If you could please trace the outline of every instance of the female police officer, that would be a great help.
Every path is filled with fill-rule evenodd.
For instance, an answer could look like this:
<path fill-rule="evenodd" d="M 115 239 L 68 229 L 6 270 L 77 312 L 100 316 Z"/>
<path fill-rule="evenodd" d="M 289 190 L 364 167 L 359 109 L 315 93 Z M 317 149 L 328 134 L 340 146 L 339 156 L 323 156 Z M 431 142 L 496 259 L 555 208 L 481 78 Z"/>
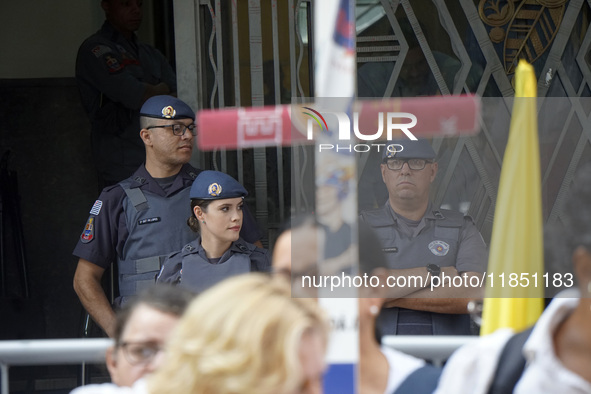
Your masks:
<path fill-rule="evenodd" d="M 243 240 L 239 235 L 243 218 L 242 206 L 247 192 L 244 187 L 229 175 L 216 171 L 202 171 L 195 180 L 190 192 L 192 216 L 186 222 L 192 230 L 198 233 L 197 238 L 188 244 L 180 251 L 167 256 L 156 282 L 166 282 L 181 285 L 193 291 L 200 292 L 228 277 L 252 271 L 268 271 L 270 267 L 270 258 L 267 250 L 259 248 Z"/>

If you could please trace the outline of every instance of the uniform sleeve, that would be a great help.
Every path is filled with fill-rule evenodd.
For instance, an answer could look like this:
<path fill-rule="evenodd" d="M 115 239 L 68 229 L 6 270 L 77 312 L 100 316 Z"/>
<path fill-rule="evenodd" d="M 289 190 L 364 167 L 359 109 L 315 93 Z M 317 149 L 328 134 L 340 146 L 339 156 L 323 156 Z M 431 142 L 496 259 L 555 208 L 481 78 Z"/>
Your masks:
<path fill-rule="evenodd" d="M 125 67 L 124 60 L 119 51 L 115 50 L 113 44 L 92 40 L 83 44 L 78 52 L 77 67 L 77 77 L 82 78 L 96 89 L 104 93 L 112 102 L 120 102 L 126 107 L 132 109 L 139 109 L 142 103 L 142 98 L 146 88 L 145 84 L 135 76 Z"/>
<path fill-rule="evenodd" d="M 484 241 L 480 233 L 476 227 L 473 221 L 470 217 L 466 216 L 464 219 L 464 225 L 461 232 L 456 264 L 456 268 L 458 272 L 473 272 L 484 273 L 486 270 L 488 258 L 488 252 Z"/>
<path fill-rule="evenodd" d="M 182 264 L 182 252 L 176 252 L 171 254 L 166 257 L 162 267 L 156 279 L 156 283 L 161 283 L 178 284 L 180 280 Z"/>
<path fill-rule="evenodd" d="M 243 206 L 243 225 L 240 232 L 240 237 L 244 239 L 247 243 L 253 243 L 261 239 L 262 235 L 254 217 L 245 203 Z"/>
<path fill-rule="evenodd" d="M 163 82 L 170 88 L 171 92 L 176 92 L 177 90 L 176 75 L 173 69 L 164 55 L 158 50 L 154 48 L 150 48 L 155 52 L 154 57 L 159 63 L 160 74 L 158 82 Z"/>
<path fill-rule="evenodd" d="M 73 252 L 74 255 L 89 261 L 103 268 L 107 269 L 111 263 L 116 261 L 117 255 L 122 253 L 124 244 L 128 234 L 128 231 L 123 206 L 124 193 L 122 188 L 117 185 L 105 189 L 100 195 L 91 208 L 89 217 L 79 237 L 78 242 Z"/>

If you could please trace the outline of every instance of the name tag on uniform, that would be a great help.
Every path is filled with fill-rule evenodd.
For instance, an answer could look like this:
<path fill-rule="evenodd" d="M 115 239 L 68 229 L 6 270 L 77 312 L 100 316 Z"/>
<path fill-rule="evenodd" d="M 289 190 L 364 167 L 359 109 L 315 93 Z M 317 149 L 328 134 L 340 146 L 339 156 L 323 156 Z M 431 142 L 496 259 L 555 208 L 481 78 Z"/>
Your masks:
<path fill-rule="evenodd" d="M 387 247 L 389 248 L 384 248 L 381 250 L 385 253 L 396 253 L 398 252 L 398 248 L 396 247 Z"/>
<path fill-rule="evenodd" d="M 148 224 L 151 223 L 158 222 L 161 220 L 160 217 L 156 217 L 152 218 L 148 218 L 144 219 L 138 221 L 138 225 Z"/>

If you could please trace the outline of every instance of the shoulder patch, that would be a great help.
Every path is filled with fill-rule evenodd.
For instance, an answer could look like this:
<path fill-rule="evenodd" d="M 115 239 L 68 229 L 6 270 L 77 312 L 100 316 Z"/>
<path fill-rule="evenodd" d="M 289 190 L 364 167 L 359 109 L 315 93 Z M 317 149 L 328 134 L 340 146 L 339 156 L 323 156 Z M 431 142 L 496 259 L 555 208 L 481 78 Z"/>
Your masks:
<path fill-rule="evenodd" d="M 95 216 L 99 215 L 101 209 L 103 204 L 101 200 L 96 200 L 93 206 L 90 211 L 90 214 Z"/>
<path fill-rule="evenodd" d="M 87 243 L 91 242 L 94 238 L 94 216 L 90 216 L 88 219 L 80 238 L 81 242 L 86 244 Z"/>
<path fill-rule="evenodd" d="M 96 45 L 91 51 L 95 56 L 96 57 L 98 58 L 102 56 L 107 53 L 112 52 L 112 50 L 109 46 L 103 45 Z"/>
<path fill-rule="evenodd" d="M 110 73 L 112 73 L 120 71 L 123 67 L 118 60 L 114 56 L 110 55 L 106 55 L 104 59 L 105 59 L 105 63 Z"/>

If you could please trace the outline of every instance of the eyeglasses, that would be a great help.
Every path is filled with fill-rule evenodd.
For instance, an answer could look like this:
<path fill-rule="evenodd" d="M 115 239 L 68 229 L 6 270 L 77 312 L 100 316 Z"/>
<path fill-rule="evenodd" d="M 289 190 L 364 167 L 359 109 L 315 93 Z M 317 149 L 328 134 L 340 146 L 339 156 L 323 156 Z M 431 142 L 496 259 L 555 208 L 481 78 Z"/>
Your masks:
<path fill-rule="evenodd" d="M 409 169 L 414 170 L 420 170 L 424 169 L 427 163 L 431 163 L 433 162 L 428 160 L 422 159 L 389 159 L 386 163 L 388 168 L 391 170 L 401 170 L 405 162 L 408 164 Z"/>
<path fill-rule="evenodd" d="M 171 128 L 174 135 L 179 136 L 183 136 L 187 130 L 187 128 L 194 137 L 196 134 L 196 126 L 193 124 L 188 125 L 180 124 L 167 124 L 169 125 L 164 125 L 152 126 L 146 127 L 146 129 L 163 128 Z"/>
<path fill-rule="evenodd" d="M 123 342 L 120 346 L 122 349 L 125 357 L 129 363 L 133 365 L 146 364 L 150 362 L 163 348 L 157 343 L 153 342 Z"/>

